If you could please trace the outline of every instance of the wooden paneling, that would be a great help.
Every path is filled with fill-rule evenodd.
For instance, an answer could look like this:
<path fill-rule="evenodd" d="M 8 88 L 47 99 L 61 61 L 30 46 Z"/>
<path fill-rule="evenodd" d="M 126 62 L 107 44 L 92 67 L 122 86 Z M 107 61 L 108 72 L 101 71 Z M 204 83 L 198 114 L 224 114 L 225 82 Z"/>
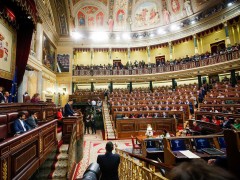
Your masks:
<path fill-rule="evenodd" d="M 144 119 L 130 119 L 116 120 L 116 127 L 118 135 L 118 138 L 131 138 L 131 135 L 135 136 L 140 135 L 144 135 L 146 131 L 147 127 L 147 124 L 151 124 L 151 125 L 153 129 L 156 134 L 162 134 L 162 131 L 165 129 L 169 132 L 175 135 L 176 133 L 176 120 L 172 118 L 154 118 L 148 119 L 142 118 Z"/>
<path fill-rule="evenodd" d="M 57 120 L 52 120 L 54 121 L 49 122 L 23 134 L 13 137 L 7 139 L 0 143 L 0 151 L 1 155 L 0 164 L 0 179 L 17 179 L 17 180 L 21 179 L 25 180 L 30 178 L 33 173 L 37 170 L 46 158 L 49 153 L 57 146 L 56 132 L 57 126 Z"/>

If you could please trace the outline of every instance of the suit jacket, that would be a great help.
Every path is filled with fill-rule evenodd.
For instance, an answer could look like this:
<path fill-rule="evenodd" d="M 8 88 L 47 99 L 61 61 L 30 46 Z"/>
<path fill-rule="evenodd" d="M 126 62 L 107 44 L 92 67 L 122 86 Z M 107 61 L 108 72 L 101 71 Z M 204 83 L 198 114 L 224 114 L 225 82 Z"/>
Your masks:
<path fill-rule="evenodd" d="M 13 124 L 13 132 L 14 134 L 18 133 L 22 133 L 25 132 L 22 125 L 19 120 L 20 119 L 16 119 Z M 30 128 L 27 123 L 26 124 L 24 120 L 23 122 L 24 126 L 26 130 L 26 131 L 30 130 Z"/>
<path fill-rule="evenodd" d="M 0 92 L 0 103 L 5 103 L 5 99 L 3 94 L 4 93 Z"/>
<path fill-rule="evenodd" d="M 100 169 L 102 173 L 101 180 L 119 180 L 118 173 L 118 169 L 120 162 L 120 156 L 118 154 L 114 154 L 107 152 L 106 154 L 102 155 L 98 155 L 97 162 L 100 166 Z"/>
<path fill-rule="evenodd" d="M 37 123 L 35 119 L 35 117 L 34 119 L 31 115 L 26 121 L 27 125 L 29 125 L 30 129 L 33 129 L 37 127 Z"/>
<path fill-rule="evenodd" d="M 67 103 L 64 108 L 65 112 L 64 110 L 65 116 L 73 116 L 74 112 L 69 104 Z"/>

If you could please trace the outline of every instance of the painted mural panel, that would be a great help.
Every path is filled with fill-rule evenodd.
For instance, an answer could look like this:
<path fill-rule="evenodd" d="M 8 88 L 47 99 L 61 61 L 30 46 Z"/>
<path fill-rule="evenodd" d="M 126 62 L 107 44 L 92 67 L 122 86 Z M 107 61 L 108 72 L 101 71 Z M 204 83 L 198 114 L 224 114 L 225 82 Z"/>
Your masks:
<path fill-rule="evenodd" d="M 69 72 L 70 59 L 70 55 L 68 54 L 57 54 L 57 72 L 61 73 L 62 72 Z"/>
<path fill-rule="evenodd" d="M 44 66 L 45 66 L 49 69 L 53 71 L 55 71 L 55 53 L 56 49 L 52 42 L 49 39 L 46 35 L 45 33 L 43 36 L 43 58 L 42 62 Z"/>
<path fill-rule="evenodd" d="M 104 28 L 107 29 L 107 24 L 105 19 L 105 15 L 103 11 L 97 7 L 93 6 L 86 6 L 79 10 L 77 15 L 77 19 L 76 23 L 78 28 L 83 29 L 95 30 L 104 29 Z"/>
<path fill-rule="evenodd" d="M 97 3 L 93 3 L 93 1 L 85 0 L 72 0 L 76 3 L 81 1 L 82 5 L 79 9 L 76 15 L 75 21 L 76 27 L 81 29 L 94 31 L 103 30 L 111 32 L 114 31 L 131 31 L 149 29 L 169 24 L 188 17 L 202 10 L 218 3 L 220 1 L 200 0 L 137 0 L 96 0 L 102 4 Z M 85 5 L 87 4 L 93 4 L 91 5 Z"/>
<path fill-rule="evenodd" d="M 128 0 L 116 0 L 114 6 L 114 17 L 113 19 L 115 23 L 114 22 L 114 26 L 113 29 L 116 30 L 126 30 L 127 21 L 126 21 L 128 17 L 128 12 L 127 14 L 128 6 Z"/>
<path fill-rule="evenodd" d="M 5 21 L 0 18 L 0 77 L 6 79 L 12 80 L 13 74 L 14 74 L 16 57 L 16 34 L 17 34 L 13 28 L 8 25 Z"/>
<path fill-rule="evenodd" d="M 142 3 L 137 9 L 134 13 L 133 18 L 134 16 L 134 25 L 133 23 L 134 28 L 146 28 L 154 25 L 160 23 L 160 13 L 156 3 L 152 2 L 145 2 L 147 3 Z"/>

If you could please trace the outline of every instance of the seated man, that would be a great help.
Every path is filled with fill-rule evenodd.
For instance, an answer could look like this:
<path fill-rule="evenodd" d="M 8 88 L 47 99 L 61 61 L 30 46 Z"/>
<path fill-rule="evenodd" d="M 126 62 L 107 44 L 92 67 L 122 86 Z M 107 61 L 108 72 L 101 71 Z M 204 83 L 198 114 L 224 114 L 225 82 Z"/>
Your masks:
<path fill-rule="evenodd" d="M 27 131 L 31 129 L 27 123 L 24 122 L 26 121 L 24 121 L 26 117 L 25 113 L 23 112 L 19 112 L 17 117 L 19 118 L 15 120 L 13 124 L 13 133 L 15 134 L 19 134 Z"/>
<path fill-rule="evenodd" d="M 38 127 L 37 122 L 37 113 L 35 112 L 31 112 L 30 115 L 26 121 L 27 124 L 29 125 L 30 129 L 34 129 L 34 128 Z"/>

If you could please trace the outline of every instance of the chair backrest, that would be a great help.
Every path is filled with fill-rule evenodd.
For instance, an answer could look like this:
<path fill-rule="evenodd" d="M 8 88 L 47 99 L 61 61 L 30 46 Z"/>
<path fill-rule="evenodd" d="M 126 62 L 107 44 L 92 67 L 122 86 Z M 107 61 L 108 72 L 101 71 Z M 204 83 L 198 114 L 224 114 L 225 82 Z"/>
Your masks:
<path fill-rule="evenodd" d="M 17 119 L 18 113 L 19 112 L 11 112 L 13 113 L 9 113 L 7 114 L 8 126 L 8 133 L 11 137 L 13 135 L 13 131 L 12 126 L 13 122 Z"/>
<path fill-rule="evenodd" d="M 0 141 L 6 139 L 8 135 L 7 124 L 7 115 L 0 115 Z"/>
<path fill-rule="evenodd" d="M 23 95 L 23 102 L 28 102 L 26 103 L 32 102 L 30 100 L 30 96 L 28 95 Z"/>
<path fill-rule="evenodd" d="M 135 145 L 134 138 L 131 134 L 131 139 L 133 148 L 137 147 Z"/>

